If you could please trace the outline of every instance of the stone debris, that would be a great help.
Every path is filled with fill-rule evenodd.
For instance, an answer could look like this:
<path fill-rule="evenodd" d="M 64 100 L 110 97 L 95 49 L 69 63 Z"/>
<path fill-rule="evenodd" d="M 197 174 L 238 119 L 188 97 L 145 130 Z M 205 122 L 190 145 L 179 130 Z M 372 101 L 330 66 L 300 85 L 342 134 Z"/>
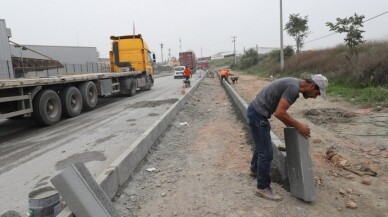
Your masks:
<path fill-rule="evenodd" d="M 371 180 L 366 178 L 365 178 L 363 179 L 362 179 L 361 183 L 365 185 L 371 185 Z"/>
<path fill-rule="evenodd" d="M 346 207 L 352 209 L 358 208 L 357 207 L 357 205 L 354 201 L 350 200 L 346 203 Z"/>
<path fill-rule="evenodd" d="M 21 215 L 15 211 L 11 210 L 12 211 L 7 211 L 7 212 L 2 214 L 0 217 L 21 217 Z"/>

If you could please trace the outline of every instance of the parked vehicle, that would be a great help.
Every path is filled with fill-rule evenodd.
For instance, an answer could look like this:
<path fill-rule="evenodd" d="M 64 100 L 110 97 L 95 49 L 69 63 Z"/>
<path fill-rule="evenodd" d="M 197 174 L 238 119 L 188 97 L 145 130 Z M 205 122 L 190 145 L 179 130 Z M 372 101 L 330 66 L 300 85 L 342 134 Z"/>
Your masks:
<path fill-rule="evenodd" d="M 112 50 L 110 53 L 110 62 L 112 72 L 102 73 L 74 74 L 70 75 L 46 77 L 28 78 L 8 79 L 0 80 L 0 119 L 7 118 L 19 118 L 30 114 L 40 125 L 53 125 L 60 121 L 62 116 L 71 118 L 79 115 L 82 111 L 91 110 L 97 105 L 98 97 L 119 94 L 131 96 L 136 94 L 137 89 L 144 90 L 150 90 L 154 81 L 152 77 L 153 73 L 153 65 L 155 61 L 155 57 L 149 50 L 147 45 L 143 40 L 141 35 L 128 35 L 124 36 L 112 36 Z"/>
<path fill-rule="evenodd" d="M 187 68 L 184 66 L 178 66 L 174 67 L 174 79 L 180 78 L 184 78 L 184 70 Z"/>

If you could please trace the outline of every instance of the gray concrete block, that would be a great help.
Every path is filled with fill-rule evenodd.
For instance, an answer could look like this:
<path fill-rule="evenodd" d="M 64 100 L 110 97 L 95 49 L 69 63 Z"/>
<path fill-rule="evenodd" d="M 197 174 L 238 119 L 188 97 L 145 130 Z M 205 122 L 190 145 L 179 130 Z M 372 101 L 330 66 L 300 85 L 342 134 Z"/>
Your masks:
<path fill-rule="evenodd" d="M 96 181 L 104 191 L 107 194 L 108 198 L 113 198 L 118 190 L 120 185 L 119 184 L 117 168 L 115 167 L 109 167 L 103 171 L 98 177 L 97 175 Z"/>
<path fill-rule="evenodd" d="M 290 186 L 290 191 L 292 195 L 305 201 L 311 202 L 315 200 L 315 187 L 314 183 L 312 165 L 310 149 L 309 141 L 303 136 L 294 128 L 288 127 L 284 129 L 287 157 L 287 168 Z"/>
<path fill-rule="evenodd" d="M 51 181 L 60 194 L 64 199 L 67 205 L 76 216 L 89 217 L 119 217 L 118 213 L 108 197 L 98 184 L 85 166 L 81 163 L 76 163 L 68 167 L 59 174 L 53 177 Z"/>

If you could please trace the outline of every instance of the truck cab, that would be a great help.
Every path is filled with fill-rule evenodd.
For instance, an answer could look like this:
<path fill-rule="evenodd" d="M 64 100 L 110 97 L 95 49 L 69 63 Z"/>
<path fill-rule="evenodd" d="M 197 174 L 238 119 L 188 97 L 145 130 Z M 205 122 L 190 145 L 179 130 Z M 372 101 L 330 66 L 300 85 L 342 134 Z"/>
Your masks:
<path fill-rule="evenodd" d="M 147 45 L 140 34 L 136 35 L 112 36 L 110 38 L 112 41 L 112 51 L 110 51 L 110 64 L 112 72 L 124 72 L 135 71 L 139 72 L 153 75 L 154 73 L 155 54 L 150 51 Z"/>

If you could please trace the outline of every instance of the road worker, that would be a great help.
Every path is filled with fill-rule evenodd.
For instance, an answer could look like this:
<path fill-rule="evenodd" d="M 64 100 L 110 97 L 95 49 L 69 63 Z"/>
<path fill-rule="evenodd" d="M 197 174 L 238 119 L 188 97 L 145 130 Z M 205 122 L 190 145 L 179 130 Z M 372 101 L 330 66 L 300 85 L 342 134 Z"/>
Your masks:
<path fill-rule="evenodd" d="M 185 79 L 186 79 L 185 83 L 187 83 L 190 87 L 190 80 L 189 80 L 192 75 L 191 71 L 189 67 L 185 67 L 184 74 Z"/>
<path fill-rule="evenodd" d="M 223 69 L 225 70 L 220 71 L 220 81 L 222 86 L 222 82 L 223 78 L 229 85 L 230 83 L 228 78 L 230 74 L 231 75 L 232 75 L 229 71 L 228 69 Z"/>
<path fill-rule="evenodd" d="M 325 96 L 326 87 L 328 86 L 328 81 L 326 77 L 320 74 L 317 74 L 308 79 L 286 78 L 282 78 L 274 81 L 265 86 L 257 95 L 248 107 L 247 112 L 248 122 L 251 129 L 253 139 L 255 144 L 250 169 L 250 175 L 257 178 L 257 183 L 256 194 L 267 199 L 276 200 L 281 200 L 281 196 L 272 191 L 271 185 L 270 170 L 271 162 L 273 158 L 273 154 L 272 143 L 270 133 L 271 127 L 268 120 L 272 114 L 287 126 L 293 127 L 306 138 L 310 137 L 310 130 L 309 126 L 291 117 L 287 112 L 290 107 L 298 98 L 301 92 L 305 99 L 311 98 L 315 99 L 318 95 Z"/>

